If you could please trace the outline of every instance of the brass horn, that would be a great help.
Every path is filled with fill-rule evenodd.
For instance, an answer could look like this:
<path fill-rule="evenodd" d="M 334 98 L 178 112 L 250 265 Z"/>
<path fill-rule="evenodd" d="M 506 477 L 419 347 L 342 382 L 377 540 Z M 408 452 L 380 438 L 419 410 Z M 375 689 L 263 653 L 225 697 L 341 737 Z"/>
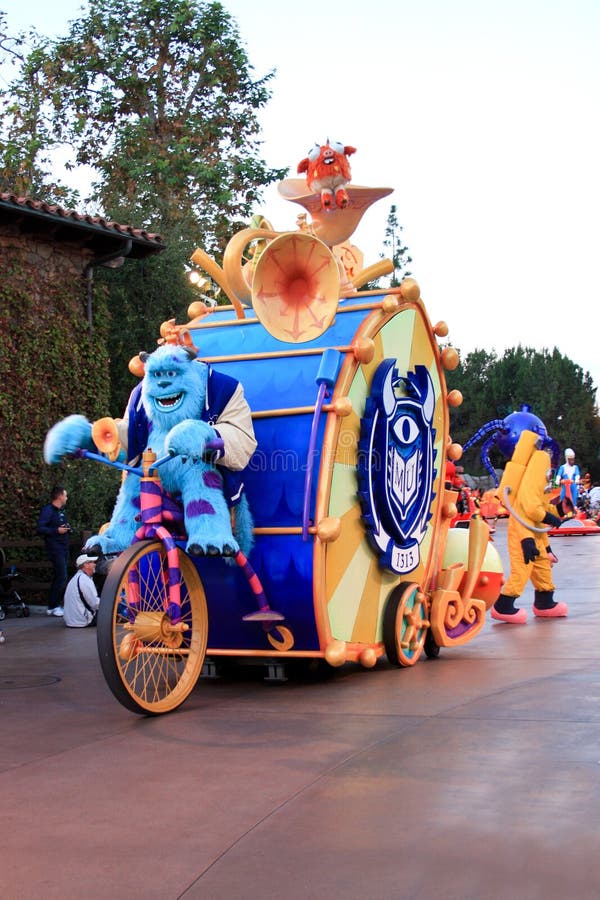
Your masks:
<path fill-rule="evenodd" d="M 335 316 L 340 295 L 340 276 L 338 264 L 333 254 L 323 242 L 312 235 L 301 232 L 290 232 L 282 234 L 270 241 L 260 255 L 253 273 L 251 288 L 251 304 L 258 318 L 267 331 L 275 338 L 285 342 L 302 343 L 315 339 L 327 329 Z"/>

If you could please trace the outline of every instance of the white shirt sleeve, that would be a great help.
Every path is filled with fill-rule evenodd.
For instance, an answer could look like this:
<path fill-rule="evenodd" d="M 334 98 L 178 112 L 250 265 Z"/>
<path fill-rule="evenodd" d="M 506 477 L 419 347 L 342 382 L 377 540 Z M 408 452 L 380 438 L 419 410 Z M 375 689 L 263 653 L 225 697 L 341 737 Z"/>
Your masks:
<path fill-rule="evenodd" d="M 239 383 L 231 398 L 217 420 L 214 426 L 223 440 L 224 444 L 224 455 L 218 460 L 218 464 L 235 471 L 242 470 L 248 463 L 257 445 L 253 427 L 250 408 L 245 398 L 242 385 Z"/>

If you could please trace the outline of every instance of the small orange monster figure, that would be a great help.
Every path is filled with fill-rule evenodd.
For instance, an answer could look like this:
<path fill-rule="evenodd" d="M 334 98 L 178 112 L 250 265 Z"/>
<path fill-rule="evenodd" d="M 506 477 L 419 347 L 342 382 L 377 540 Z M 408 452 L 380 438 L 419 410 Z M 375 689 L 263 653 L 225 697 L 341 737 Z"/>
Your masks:
<path fill-rule="evenodd" d="M 345 146 L 336 141 L 331 141 L 327 138 L 327 144 L 320 146 L 316 143 L 305 158 L 298 164 L 297 173 L 306 173 L 307 185 L 312 192 L 321 195 L 321 208 L 326 209 L 331 209 L 335 206 L 345 208 L 349 202 L 349 197 L 345 187 L 351 179 L 350 165 L 347 157 L 357 151 L 351 146 Z"/>

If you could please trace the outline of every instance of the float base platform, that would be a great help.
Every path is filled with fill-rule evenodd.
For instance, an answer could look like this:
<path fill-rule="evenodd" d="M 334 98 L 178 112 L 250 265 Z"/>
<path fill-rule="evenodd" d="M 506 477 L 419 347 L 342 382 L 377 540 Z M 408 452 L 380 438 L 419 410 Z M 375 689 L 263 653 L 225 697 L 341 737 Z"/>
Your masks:
<path fill-rule="evenodd" d="M 405 900 L 507 898 L 597 898 L 600 892 L 600 668 L 598 660 L 600 625 L 600 556 L 595 539 L 563 538 L 554 572 L 558 598 L 569 603 L 570 615 L 565 620 L 534 620 L 530 612 L 533 595 L 529 586 L 523 599 L 530 616 L 526 626 L 487 622 L 483 633 L 470 644 L 403 670 L 392 669 L 383 659 L 371 672 L 350 665 L 326 680 L 293 675 L 281 684 L 262 680 L 255 669 L 219 679 L 202 679 L 186 704 L 174 714 L 146 720 L 128 712 L 113 699 L 100 673 L 93 630 L 67 630 L 59 619 L 38 615 L 1 622 L 7 641 L 0 646 L 0 788 L 3 828 L 0 856 L 0 896 L 9 900 L 125 898 L 207 900 L 345 898 Z M 505 560 L 506 522 L 497 526 L 496 545 Z"/>

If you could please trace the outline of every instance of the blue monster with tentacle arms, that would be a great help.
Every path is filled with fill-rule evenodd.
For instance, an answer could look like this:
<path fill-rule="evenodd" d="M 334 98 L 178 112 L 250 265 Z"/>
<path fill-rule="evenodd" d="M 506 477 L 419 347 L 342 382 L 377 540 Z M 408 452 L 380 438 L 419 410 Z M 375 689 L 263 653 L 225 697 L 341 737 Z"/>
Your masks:
<path fill-rule="evenodd" d="M 508 461 L 512 458 L 516 445 L 522 433 L 526 430 L 539 435 L 542 439 L 542 449 L 546 449 L 550 452 L 553 466 L 557 465 L 559 447 L 555 440 L 550 437 L 542 420 L 532 413 L 529 405 L 523 404 L 519 410 L 512 413 L 504 419 L 494 419 L 482 426 L 463 446 L 464 453 L 484 438 L 487 437 L 481 448 L 480 455 L 481 461 L 494 480 L 495 485 L 498 486 L 499 480 L 490 460 L 489 453 L 492 447 L 496 447 Z"/>

